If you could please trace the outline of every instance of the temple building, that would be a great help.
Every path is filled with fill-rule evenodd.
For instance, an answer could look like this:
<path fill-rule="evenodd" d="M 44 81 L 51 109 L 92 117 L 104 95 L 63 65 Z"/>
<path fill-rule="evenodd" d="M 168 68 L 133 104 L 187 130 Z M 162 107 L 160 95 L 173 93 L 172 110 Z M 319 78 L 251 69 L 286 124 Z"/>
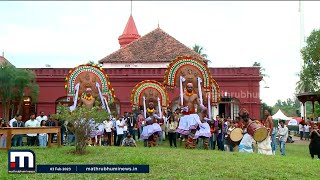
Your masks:
<path fill-rule="evenodd" d="M 114 103 L 110 108 L 118 114 L 122 114 L 126 111 L 131 111 L 131 106 L 130 97 L 132 90 L 136 84 L 144 80 L 155 80 L 161 83 L 164 81 L 164 74 L 170 62 L 174 60 L 177 56 L 191 56 L 200 60 L 207 64 L 208 60 L 203 57 L 171 36 L 159 27 L 140 37 L 132 15 L 131 14 L 122 34 L 118 37 L 120 48 L 116 51 L 99 60 L 115 91 L 116 98 Z M 262 78 L 259 67 L 244 67 L 218 68 L 210 67 L 209 69 L 211 74 L 218 84 L 220 88 L 220 95 L 221 99 L 220 103 L 212 106 L 212 114 L 214 118 L 216 114 L 229 116 L 233 119 L 237 116 L 240 108 L 247 108 L 252 118 L 260 118 L 260 82 Z M 32 69 L 35 73 L 40 90 L 40 92 L 37 104 L 26 106 L 24 112 L 26 115 L 32 111 L 38 112 L 43 111 L 47 114 L 56 112 L 56 108 L 59 103 L 67 104 L 71 105 L 73 103 L 67 95 L 67 93 L 64 87 L 65 83 L 65 79 L 70 69 L 68 68 L 36 68 Z M 169 99 L 171 104 L 170 107 L 175 108 L 175 103 L 179 98 L 179 89 L 174 90 L 168 90 Z"/>

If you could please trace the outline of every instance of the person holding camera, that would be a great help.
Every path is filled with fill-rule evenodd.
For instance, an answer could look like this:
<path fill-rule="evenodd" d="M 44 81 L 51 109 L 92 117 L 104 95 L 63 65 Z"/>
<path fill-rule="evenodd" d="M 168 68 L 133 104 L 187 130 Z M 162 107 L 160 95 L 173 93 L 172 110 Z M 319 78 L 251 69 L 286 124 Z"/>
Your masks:
<path fill-rule="evenodd" d="M 312 159 L 314 159 L 314 155 L 318 155 L 318 160 L 320 160 L 320 131 L 317 125 L 314 125 L 312 130 L 311 131 L 309 136 L 310 136 L 311 141 L 309 145 L 309 149 L 310 153 Z"/>

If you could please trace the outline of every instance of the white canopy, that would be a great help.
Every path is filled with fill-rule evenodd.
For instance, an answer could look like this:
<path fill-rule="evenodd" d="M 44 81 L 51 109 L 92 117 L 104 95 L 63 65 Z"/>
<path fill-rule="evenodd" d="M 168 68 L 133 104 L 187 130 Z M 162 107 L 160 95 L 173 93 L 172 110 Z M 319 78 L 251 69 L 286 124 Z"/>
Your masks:
<path fill-rule="evenodd" d="M 298 125 L 298 121 L 296 119 L 292 119 L 288 121 L 288 125 Z"/>
<path fill-rule="evenodd" d="M 284 120 L 290 120 L 293 118 L 290 118 L 284 115 L 282 111 L 279 109 L 277 113 L 272 116 L 273 119 Z"/>

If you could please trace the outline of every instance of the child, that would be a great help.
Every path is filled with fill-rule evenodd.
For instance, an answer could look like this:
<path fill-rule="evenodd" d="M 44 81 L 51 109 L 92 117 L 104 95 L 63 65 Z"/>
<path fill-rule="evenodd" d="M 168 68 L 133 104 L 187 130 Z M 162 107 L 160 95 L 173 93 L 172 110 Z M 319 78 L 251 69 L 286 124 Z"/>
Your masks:
<path fill-rule="evenodd" d="M 5 148 L 6 146 L 6 144 L 7 134 L 0 134 L 0 148 Z M 9 126 L 5 121 L 4 119 L 0 118 L 0 127 L 9 127 Z"/>

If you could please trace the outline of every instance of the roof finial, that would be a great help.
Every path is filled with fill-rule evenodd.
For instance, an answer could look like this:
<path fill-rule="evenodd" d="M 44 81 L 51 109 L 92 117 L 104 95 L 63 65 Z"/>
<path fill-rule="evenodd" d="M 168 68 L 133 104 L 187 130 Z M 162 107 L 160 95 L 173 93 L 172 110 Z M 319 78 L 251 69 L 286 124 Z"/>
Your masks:
<path fill-rule="evenodd" d="M 158 28 L 160 28 L 159 21 L 158 19 Z"/>
<path fill-rule="evenodd" d="M 130 15 L 132 15 L 132 0 L 131 1 L 131 10 Z"/>
<path fill-rule="evenodd" d="M 4 48 L 2 52 L 2 57 L 4 57 Z"/>

